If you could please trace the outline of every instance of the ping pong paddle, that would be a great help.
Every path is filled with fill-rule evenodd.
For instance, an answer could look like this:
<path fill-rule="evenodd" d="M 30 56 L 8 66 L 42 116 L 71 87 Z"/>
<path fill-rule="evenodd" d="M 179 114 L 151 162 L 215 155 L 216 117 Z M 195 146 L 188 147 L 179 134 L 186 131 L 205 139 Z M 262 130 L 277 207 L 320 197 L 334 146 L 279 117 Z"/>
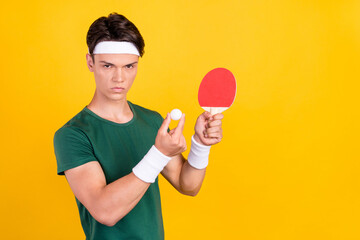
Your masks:
<path fill-rule="evenodd" d="M 227 109 L 233 104 L 236 94 L 236 81 L 234 76 L 230 70 L 223 68 L 215 68 L 206 74 L 201 83 L 199 89 L 198 96 L 198 100 L 200 105 L 205 111 L 209 111 L 212 115 L 223 112 Z"/>

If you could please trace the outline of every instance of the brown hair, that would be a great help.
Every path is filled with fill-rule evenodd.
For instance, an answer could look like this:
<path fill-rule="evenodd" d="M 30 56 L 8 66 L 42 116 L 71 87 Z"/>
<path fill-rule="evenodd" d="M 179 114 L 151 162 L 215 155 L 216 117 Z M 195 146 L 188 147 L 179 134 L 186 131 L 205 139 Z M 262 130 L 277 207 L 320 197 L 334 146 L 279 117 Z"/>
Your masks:
<path fill-rule="evenodd" d="M 105 41 L 125 41 L 133 43 L 139 51 L 141 57 L 143 56 L 145 43 L 140 33 L 134 24 L 126 18 L 126 17 L 115 12 L 110 13 L 108 17 L 101 17 L 94 21 L 91 25 L 87 33 L 86 41 L 91 55 L 94 62 L 93 50 L 98 42 Z"/>

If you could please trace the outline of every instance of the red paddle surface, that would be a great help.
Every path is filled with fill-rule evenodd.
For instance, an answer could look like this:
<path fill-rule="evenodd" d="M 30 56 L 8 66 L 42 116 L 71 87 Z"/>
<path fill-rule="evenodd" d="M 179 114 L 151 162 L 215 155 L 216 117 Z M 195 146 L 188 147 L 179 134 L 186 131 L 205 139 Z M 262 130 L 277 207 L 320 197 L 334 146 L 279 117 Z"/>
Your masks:
<path fill-rule="evenodd" d="M 224 68 L 215 68 L 206 74 L 201 83 L 199 89 L 198 96 L 198 100 L 201 107 L 230 107 L 235 99 L 236 91 L 236 83 L 234 75 L 228 70 Z"/>

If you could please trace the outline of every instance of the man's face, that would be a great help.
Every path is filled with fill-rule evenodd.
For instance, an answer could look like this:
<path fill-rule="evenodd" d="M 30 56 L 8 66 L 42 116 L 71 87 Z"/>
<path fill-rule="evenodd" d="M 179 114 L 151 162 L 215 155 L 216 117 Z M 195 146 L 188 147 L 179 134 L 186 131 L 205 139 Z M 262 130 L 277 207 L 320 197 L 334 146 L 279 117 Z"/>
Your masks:
<path fill-rule="evenodd" d="M 137 55 L 129 54 L 94 54 L 94 63 L 92 60 L 91 55 L 87 54 L 86 57 L 88 66 L 90 71 L 95 73 L 94 74 L 96 85 L 96 90 L 98 97 L 104 98 L 115 101 L 122 100 L 126 99 L 126 94 L 130 89 L 133 83 L 137 73 L 137 69 L 139 57 Z"/>

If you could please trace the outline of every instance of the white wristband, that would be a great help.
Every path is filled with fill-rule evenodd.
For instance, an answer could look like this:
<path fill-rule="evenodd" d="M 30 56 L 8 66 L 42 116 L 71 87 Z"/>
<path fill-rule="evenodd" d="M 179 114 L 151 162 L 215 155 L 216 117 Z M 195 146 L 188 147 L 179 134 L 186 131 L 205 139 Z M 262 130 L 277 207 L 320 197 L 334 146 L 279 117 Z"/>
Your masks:
<path fill-rule="evenodd" d="M 199 143 L 195 141 L 194 136 L 192 136 L 191 141 L 192 142 L 190 151 L 188 157 L 188 163 L 193 167 L 199 169 L 203 169 L 207 167 L 208 163 L 208 159 L 210 151 L 210 147 L 212 146 L 206 146 Z"/>
<path fill-rule="evenodd" d="M 132 170 L 135 175 L 139 178 L 145 182 L 149 183 L 153 183 L 158 175 L 160 173 L 170 160 L 172 158 L 167 156 L 162 153 L 153 145 L 148 152 L 143 158 Z"/>

